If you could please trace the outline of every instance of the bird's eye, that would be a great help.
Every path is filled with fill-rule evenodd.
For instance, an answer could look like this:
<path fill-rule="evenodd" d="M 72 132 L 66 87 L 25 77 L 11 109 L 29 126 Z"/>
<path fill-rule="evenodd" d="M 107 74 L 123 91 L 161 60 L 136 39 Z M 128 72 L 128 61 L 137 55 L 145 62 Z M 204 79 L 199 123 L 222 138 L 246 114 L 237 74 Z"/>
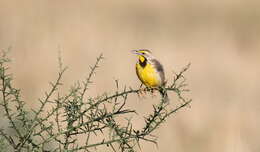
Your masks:
<path fill-rule="evenodd" d="M 143 55 L 146 53 L 142 52 Z"/>

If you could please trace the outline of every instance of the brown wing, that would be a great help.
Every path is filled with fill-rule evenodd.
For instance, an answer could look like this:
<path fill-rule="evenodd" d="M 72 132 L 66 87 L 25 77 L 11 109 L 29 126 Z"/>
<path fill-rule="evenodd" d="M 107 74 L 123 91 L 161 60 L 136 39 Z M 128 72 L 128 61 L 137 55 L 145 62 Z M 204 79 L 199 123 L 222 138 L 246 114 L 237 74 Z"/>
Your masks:
<path fill-rule="evenodd" d="M 165 84 L 165 76 L 163 67 L 159 61 L 155 59 L 152 59 L 152 62 L 155 67 L 156 71 L 157 70 L 159 74 L 163 85 Z"/>

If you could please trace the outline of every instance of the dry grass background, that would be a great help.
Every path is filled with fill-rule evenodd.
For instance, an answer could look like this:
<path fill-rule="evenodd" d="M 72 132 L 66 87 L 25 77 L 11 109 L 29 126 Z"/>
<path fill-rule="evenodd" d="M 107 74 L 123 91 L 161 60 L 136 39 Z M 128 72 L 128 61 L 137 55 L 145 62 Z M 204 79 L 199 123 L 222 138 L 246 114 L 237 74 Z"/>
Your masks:
<path fill-rule="evenodd" d="M 170 77 L 173 71 L 178 71 L 189 62 L 193 64 L 188 72 L 187 77 L 192 91 L 190 95 L 193 99 L 192 107 L 184 110 L 164 124 L 157 133 L 159 135 L 158 148 L 153 145 L 144 143 L 141 151 L 161 152 L 170 151 L 193 152 L 260 152 L 260 122 L 259 83 L 258 79 L 260 74 L 260 41 L 259 37 L 260 31 L 260 2 L 256 0 L 228 0 L 210 1 L 205 0 L 199 1 L 177 0 L 173 1 L 145 0 L 122 1 L 118 0 L 104 1 L 99 0 L 93 1 L 88 0 L 68 1 L 39 0 L 17 1 L 0 0 L 0 48 L 6 48 L 12 46 L 11 56 L 13 60 L 11 65 L 15 78 L 16 86 L 23 90 L 23 98 L 33 107 L 37 107 L 36 101 L 48 88 L 48 82 L 55 79 L 58 68 L 57 59 L 59 45 L 62 49 L 63 62 L 70 67 L 64 79 L 66 89 L 77 80 L 83 79 L 89 70 L 88 66 L 92 64 L 99 53 L 103 52 L 106 58 L 94 79 L 95 83 L 89 91 L 89 95 L 96 95 L 104 91 L 114 89 L 114 80 L 118 78 L 122 85 L 137 87 L 139 83 L 134 70 L 134 65 L 137 58 L 129 52 L 133 49 L 146 48 L 152 50 L 154 54 L 164 65 L 167 77 Z M 148 97 L 140 101 L 129 100 L 128 106 L 132 108 L 136 107 L 137 111 L 149 112 L 151 109 Z M 135 120 L 138 127 L 141 121 Z"/>

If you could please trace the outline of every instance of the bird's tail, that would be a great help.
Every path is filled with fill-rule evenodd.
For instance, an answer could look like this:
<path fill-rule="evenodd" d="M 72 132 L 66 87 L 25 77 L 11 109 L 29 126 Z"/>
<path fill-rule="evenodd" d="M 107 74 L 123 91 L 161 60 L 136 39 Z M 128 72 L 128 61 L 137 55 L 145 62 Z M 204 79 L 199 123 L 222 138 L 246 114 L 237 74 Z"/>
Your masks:
<path fill-rule="evenodd" d="M 162 97 L 162 99 L 164 102 L 168 102 L 169 100 L 169 99 L 166 89 L 164 87 L 160 87 L 159 90 L 160 93 Z"/>

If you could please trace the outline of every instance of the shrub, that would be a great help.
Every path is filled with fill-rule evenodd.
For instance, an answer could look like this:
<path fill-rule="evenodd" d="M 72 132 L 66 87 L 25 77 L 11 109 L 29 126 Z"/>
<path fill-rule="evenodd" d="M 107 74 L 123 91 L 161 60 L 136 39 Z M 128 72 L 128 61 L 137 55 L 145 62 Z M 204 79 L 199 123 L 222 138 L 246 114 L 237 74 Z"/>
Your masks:
<path fill-rule="evenodd" d="M 116 92 L 109 94 L 103 93 L 103 96 L 85 98 L 95 72 L 98 67 L 100 62 L 103 58 L 102 53 L 97 59 L 95 64 L 90 68 L 90 72 L 87 78 L 83 81 L 73 86 L 65 95 L 61 95 L 59 91 L 62 86 L 61 80 L 66 69 L 62 67 L 61 59 L 59 58 L 60 69 L 56 81 L 50 83 L 51 89 L 46 92 L 44 98 L 38 99 L 39 105 L 38 109 L 30 109 L 20 97 L 20 90 L 14 87 L 12 83 L 12 76 L 8 71 L 8 64 L 10 60 L 7 56 L 7 52 L 3 51 L 0 61 L 0 105 L 4 114 L 1 122 L 8 122 L 8 126 L 0 128 L 0 149 L 8 151 L 91 151 L 95 151 L 102 146 L 113 151 L 137 151 L 141 140 L 148 142 L 156 143 L 157 137 L 153 135 L 154 131 L 158 129 L 161 124 L 166 121 L 168 117 L 172 115 L 182 108 L 188 106 L 191 100 L 184 97 L 183 93 L 189 91 L 186 87 L 187 85 L 183 73 L 189 69 L 189 64 L 181 71 L 174 75 L 174 79 L 163 89 L 167 92 L 171 91 L 175 93 L 180 101 L 173 109 L 170 103 L 174 101 L 166 102 L 165 97 L 161 97 L 160 101 L 153 106 L 153 111 L 144 118 L 145 124 L 142 128 L 134 128 L 131 120 L 127 116 L 131 113 L 136 116 L 135 109 L 127 109 L 126 104 L 129 95 L 133 94 L 137 95 L 140 91 L 140 89 L 125 88 L 121 91 L 118 86 L 118 81 L 116 81 Z M 120 123 L 120 118 L 126 120 L 127 123 Z"/>

